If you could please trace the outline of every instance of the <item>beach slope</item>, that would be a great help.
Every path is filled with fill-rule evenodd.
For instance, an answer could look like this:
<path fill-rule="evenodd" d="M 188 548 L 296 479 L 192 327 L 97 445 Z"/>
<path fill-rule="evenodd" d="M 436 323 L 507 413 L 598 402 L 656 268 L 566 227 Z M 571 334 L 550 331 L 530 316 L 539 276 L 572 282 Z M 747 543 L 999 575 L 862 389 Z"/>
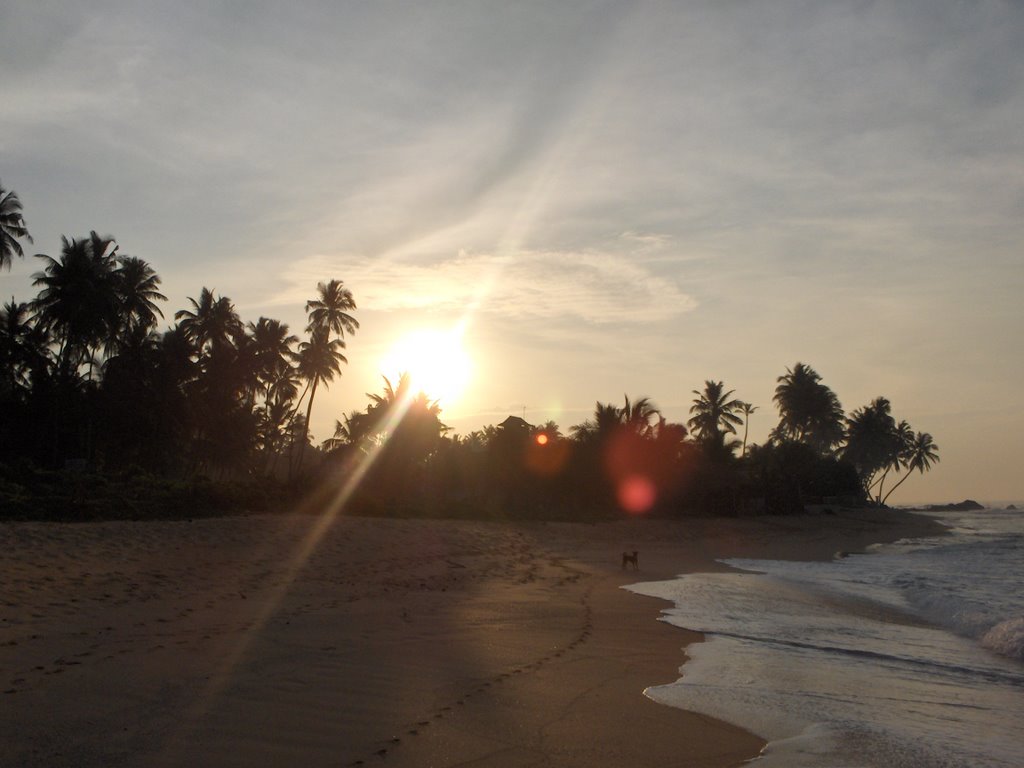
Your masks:
<path fill-rule="evenodd" d="M 735 766 L 757 754 L 763 742 L 740 728 L 654 703 L 643 696 L 644 687 L 675 681 L 688 644 L 701 638 L 655 620 L 664 603 L 619 589 L 620 585 L 716 567 L 715 558 L 735 556 L 817 558 L 935 529 L 929 521 L 900 513 L 862 513 L 749 520 L 625 521 L 600 525 L 324 518 L 309 515 L 234 517 L 187 522 L 1 523 L 3 595 L 0 599 L 0 764 L 27 766 L 568 766 Z M 639 571 L 621 569 L 621 552 L 639 550 Z"/>

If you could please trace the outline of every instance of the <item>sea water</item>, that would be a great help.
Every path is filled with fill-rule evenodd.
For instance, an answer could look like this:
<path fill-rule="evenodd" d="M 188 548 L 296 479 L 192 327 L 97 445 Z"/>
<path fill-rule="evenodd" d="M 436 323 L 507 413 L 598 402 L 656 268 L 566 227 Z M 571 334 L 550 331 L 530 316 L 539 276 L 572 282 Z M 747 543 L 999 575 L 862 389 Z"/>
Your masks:
<path fill-rule="evenodd" d="M 690 645 L 679 682 L 647 689 L 646 695 L 659 702 L 707 714 L 746 728 L 770 742 L 755 764 L 760 768 L 812 766 L 816 768 L 946 768 L 955 766 L 1017 768 L 1024 766 L 1024 514 L 1008 509 L 936 514 L 950 529 L 949 535 L 874 547 L 870 553 L 821 562 L 728 560 L 735 572 L 688 574 L 674 580 L 633 585 L 629 590 L 673 601 L 675 607 L 665 611 L 664 621 L 706 634 L 705 642 Z"/>

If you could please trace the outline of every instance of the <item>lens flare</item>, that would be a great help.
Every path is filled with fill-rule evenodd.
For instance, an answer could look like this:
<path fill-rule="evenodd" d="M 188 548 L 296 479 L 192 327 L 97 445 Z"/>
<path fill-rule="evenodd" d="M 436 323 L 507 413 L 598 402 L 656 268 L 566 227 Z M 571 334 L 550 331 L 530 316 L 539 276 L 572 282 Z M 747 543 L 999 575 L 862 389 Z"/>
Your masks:
<path fill-rule="evenodd" d="M 626 511 L 632 514 L 638 514 L 648 511 L 656 502 L 657 492 L 654 484 L 647 476 L 634 474 L 626 477 L 618 483 L 617 495 L 620 506 Z"/>

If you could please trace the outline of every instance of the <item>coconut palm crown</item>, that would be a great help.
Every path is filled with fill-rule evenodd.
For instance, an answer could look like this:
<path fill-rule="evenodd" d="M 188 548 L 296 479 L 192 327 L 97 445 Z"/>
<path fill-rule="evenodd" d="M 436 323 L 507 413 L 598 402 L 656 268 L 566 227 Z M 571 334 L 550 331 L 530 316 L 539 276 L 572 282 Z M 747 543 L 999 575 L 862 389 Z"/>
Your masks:
<path fill-rule="evenodd" d="M 357 308 L 352 294 L 340 280 L 333 279 L 326 283 L 318 283 L 317 288 L 318 294 L 317 298 L 307 301 L 306 308 L 309 324 L 307 330 L 311 332 L 317 329 L 326 329 L 343 337 L 346 332 L 352 335 L 359 326 L 358 321 L 348 313 Z"/>
<path fill-rule="evenodd" d="M 742 409 L 742 400 L 730 399 L 734 392 L 733 390 L 725 391 L 723 382 L 706 380 L 704 391 L 693 390 L 693 394 L 698 395 L 690 409 L 691 417 L 687 422 L 697 440 L 703 443 L 721 442 L 725 434 L 735 434 L 737 427 L 744 422 L 737 414 Z"/>
<path fill-rule="evenodd" d="M 0 184 L 0 269 L 10 268 L 13 254 L 23 259 L 24 251 L 18 239 L 23 239 L 30 243 L 34 242 L 26 227 L 22 214 L 22 203 L 15 192 L 6 190 Z"/>
<path fill-rule="evenodd" d="M 906 473 L 885 495 L 882 500 L 883 505 L 892 493 L 904 483 L 916 469 L 920 474 L 930 470 L 932 466 L 940 461 L 938 452 L 939 448 L 934 442 L 931 434 L 923 432 L 917 432 L 909 444 L 906 455 Z"/>
<path fill-rule="evenodd" d="M 806 444 L 821 454 L 828 453 L 842 441 L 844 413 L 837 397 L 831 389 L 822 383 L 820 375 L 810 366 L 797 362 L 792 369 L 787 368 L 786 373 L 777 379 L 777 385 L 773 399 L 779 410 L 780 422 L 771 433 L 774 440 L 792 440 Z"/>

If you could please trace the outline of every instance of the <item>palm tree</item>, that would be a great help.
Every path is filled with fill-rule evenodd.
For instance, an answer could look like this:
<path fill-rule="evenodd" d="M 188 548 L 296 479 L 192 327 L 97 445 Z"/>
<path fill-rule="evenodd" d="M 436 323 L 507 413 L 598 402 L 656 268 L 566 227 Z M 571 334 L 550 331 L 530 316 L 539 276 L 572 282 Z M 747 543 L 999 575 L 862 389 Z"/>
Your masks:
<path fill-rule="evenodd" d="M 192 304 L 193 310 L 181 310 L 175 313 L 174 318 L 180 321 L 179 326 L 201 355 L 206 351 L 229 345 L 230 341 L 243 334 L 243 326 L 230 299 L 224 296 L 216 297 L 210 289 L 203 287 L 198 301 L 190 297 L 188 301 Z"/>
<path fill-rule="evenodd" d="M 739 404 L 740 410 L 744 415 L 743 424 L 744 422 L 744 432 L 741 456 L 745 457 L 747 444 L 749 425 L 749 420 L 751 415 L 758 410 L 758 407 L 754 406 L 750 403 L 741 401 Z"/>
<path fill-rule="evenodd" d="M 299 447 L 299 454 L 296 471 L 301 469 L 303 454 L 308 435 L 308 427 L 316 391 L 320 382 L 329 382 L 341 373 L 341 364 L 349 362 L 341 351 L 346 345 L 342 339 L 330 339 L 328 328 L 313 330 L 309 341 L 300 343 L 296 357 L 297 372 L 308 384 L 309 395 L 302 438 Z"/>
<path fill-rule="evenodd" d="M 161 279 L 148 263 L 140 258 L 128 256 L 118 258 L 118 267 L 115 273 L 115 281 L 118 294 L 121 301 L 120 323 L 122 331 L 129 332 L 137 328 L 148 332 L 157 322 L 157 317 L 163 318 L 163 314 L 155 302 L 168 300 L 158 289 Z"/>
<path fill-rule="evenodd" d="M 901 469 L 906 467 L 911 455 L 914 438 L 914 431 L 907 421 L 901 420 L 895 427 L 890 437 L 890 450 L 887 464 L 876 482 L 878 489 L 875 500 L 880 504 L 884 502 L 882 496 L 884 489 L 884 483 L 890 471 L 898 473 Z"/>
<path fill-rule="evenodd" d="M 807 444 L 821 454 L 826 454 L 843 440 L 843 410 L 837 397 L 831 389 L 822 383 L 820 375 L 810 366 L 797 362 L 792 369 L 787 368 L 786 374 L 777 378 L 778 384 L 773 399 L 779 409 L 780 419 L 778 426 L 772 431 L 772 438 L 778 440 L 793 440 Z"/>
<path fill-rule="evenodd" d="M 735 434 L 737 426 L 744 422 L 735 412 L 741 410 L 742 401 L 730 398 L 733 394 L 734 390 L 724 391 L 724 383 L 706 380 L 704 391 L 693 390 L 693 394 L 698 395 L 690 409 L 691 417 L 688 424 L 698 441 L 706 446 L 723 446 L 725 434 Z"/>
<path fill-rule="evenodd" d="M 358 321 L 347 312 L 357 309 L 351 291 L 345 288 L 342 281 L 333 279 L 326 283 L 317 283 L 318 298 L 308 301 L 306 307 L 309 323 L 307 330 L 325 329 L 344 337 L 345 333 L 354 334 L 359 327 Z"/>
<path fill-rule="evenodd" d="M 287 357 L 265 358 L 263 364 L 269 366 L 262 369 L 260 374 L 264 400 L 262 406 L 257 409 L 261 439 L 265 453 L 265 467 L 269 466 L 270 471 L 274 472 L 288 432 L 299 406 L 295 401 L 301 381 L 295 368 L 290 361 L 294 357 L 294 353 L 288 352 Z"/>
<path fill-rule="evenodd" d="M 631 403 L 628 396 L 624 395 L 624 406 L 619 412 L 619 418 L 621 423 L 626 426 L 629 430 L 642 437 L 650 437 L 653 433 L 654 425 L 660 413 L 649 397 L 643 397 Z"/>
<path fill-rule="evenodd" d="M 13 394 L 28 387 L 30 374 L 44 366 L 46 359 L 46 335 L 34 324 L 28 303 L 16 303 L 13 298 L 0 309 L 0 370 L 4 378 L 0 382 L 0 394 Z"/>
<path fill-rule="evenodd" d="M 535 435 L 544 434 L 550 441 L 558 440 L 562 438 L 560 427 L 555 420 L 548 420 L 543 424 L 535 427 L 534 432 Z"/>
<path fill-rule="evenodd" d="M 668 422 L 664 417 L 660 417 L 653 431 L 655 444 L 661 449 L 658 453 L 678 458 L 686 442 L 686 438 L 689 433 L 685 425 L 678 423 Z"/>
<path fill-rule="evenodd" d="M 44 270 L 33 275 L 33 285 L 43 286 L 32 306 L 42 327 L 53 335 L 58 346 L 58 359 L 67 372 L 73 372 L 84 362 L 90 362 L 90 377 L 94 350 L 111 335 L 117 326 L 121 305 L 118 289 L 118 280 L 115 274 L 117 245 L 112 238 L 102 238 L 93 231 L 88 240 L 62 238 L 62 251 L 58 260 L 41 253 L 36 256 L 46 261 Z"/>
<path fill-rule="evenodd" d="M 32 239 L 28 232 L 21 213 L 22 207 L 20 200 L 15 192 L 6 190 L 0 185 L 0 269 L 10 268 L 13 254 L 21 258 L 24 254 L 22 247 L 18 240 L 23 238 L 32 244 Z"/>
<path fill-rule="evenodd" d="M 271 368 L 263 370 L 264 383 L 266 388 L 265 397 L 265 402 L 277 402 L 289 403 L 294 400 L 298 393 L 298 389 L 301 381 L 295 369 L 287 358 L 280 358 L 273 362 Z"/>
<path fill-rule="evenodd" d="M 272 382 L 279 379 L 284 372 L 282 365 L 290 367 L 289 361 L 293 355 L 292 348 L 298 341 L 298 337 L 288 333 L 288 325 L 274 319 L 260 317 L 256 324 L 248 323 L 248 329 L 253 345 L 258 375 L 264 386 L 264 400 L 269 399 Z"/>
<path fill-rule="evenodd" d="M 289 429 L 289 421 L 292 414 L 291 402 L 284 400 L 279 401 L 273 400 L 265 403 L 262 408 L 256 410 L 257 422 L 257 435 L 264 453 L 264 471 L 274 472 Z"/>
<path fill-rule="evenodd" d="M 891 414 L 891 404 L 885 397 L 877 397 L 868 406 L 855 410 L 847 420 L 846 443 L 842 451 L 842 457 L 852 463 L 857 468 L 866 494 L 870 497 L 870 490 L 877 482 L 876 477 L 879 472 L 887 471 L 898 458 L 901 446 L 897 430 L 897 424 Z"/>
<path fill-rule="evenodd" d="M 259 358 L 259 351 L 253 338 L 247 335 L 244 330 L 233 337 L 234 345 L 222 345 L 213 353 L 218 357 L 223 357 L 229 359 L 234 387 L 241 397 L 241 401 L 246 409 L 252 411 L 257 395 L 263 392 L 263 383 L 261 377 L 261 362 Z"/>
<path fill-rule="evenodd" d="M 184 386 L 195 379 L 198 374 L 198 366 L 193 359 L 196 355 L 196 350 L 188 336 L 179 326 L 165 331 L 160 338 L 158 372 L 160 377 L 170 384 L 182 394 L 184 390 Z"/>
<path fill-rule="evenodd" d="M 343 420 L 336 420 L 333 437 L 325 440 L 322 446 L 325 451 L 336 451 L 346 446 L 353 446 L 362 450 L 363 444 L 372 441 L 374 419 L 370 413 L 352 410 L 349 414 L 343 415 Z"/>
<path fill-rule="evenodd" d="M 889 491 L 881 501 L 883 505 L 896 489 L 917 469 L 921 474 L 931 469 L 932 465 L 939 462 L 938 447 L 929 433 L 918 432 L 913 438 L 909 445 L 906 466 L 906 474 Z"/>
<path fill-rule="evenodd" d="M 402 372 L 395 387 L 387 376 L 382 376 L 384 383 L 384 389 L 382 394 L 366 393 L 371 402 L 367 412 L 375 412 L 388 410 L 408 396 L 411 385 L 411 377 L 408 373 Z"/>
<path fill-rule="evenodd" d="M 441 408 L 437 400 L 433 401 L 423 392 L 412 393 L 412 379 L 407 373 L 402 373 L 395 387 L 387 377 L 383 377 L 385 386 L 382 394 L 366 393 L 371 402 L 367 409 L 368 421 L 357 425 L 366 435 L 376 435 L 376 439 L 387 448 L 383 456 L 383 475 L 393 487 L 388 494 L 407 484 L 411 480 L 410 472 L 416 467 L 422 468 L 424 460 L 436 450 L 444 434 L 451 429 L 440 421 Z"/>
<path fill-rule="evenodd" d="M 622 423 L 622 410 L 610 403 L 602 403 L 598 400 L 595 404 L 594 417 L 570 428 L 570 432 L 576 441 L 582 443 L 602 442 L 620 427 Z"/>

